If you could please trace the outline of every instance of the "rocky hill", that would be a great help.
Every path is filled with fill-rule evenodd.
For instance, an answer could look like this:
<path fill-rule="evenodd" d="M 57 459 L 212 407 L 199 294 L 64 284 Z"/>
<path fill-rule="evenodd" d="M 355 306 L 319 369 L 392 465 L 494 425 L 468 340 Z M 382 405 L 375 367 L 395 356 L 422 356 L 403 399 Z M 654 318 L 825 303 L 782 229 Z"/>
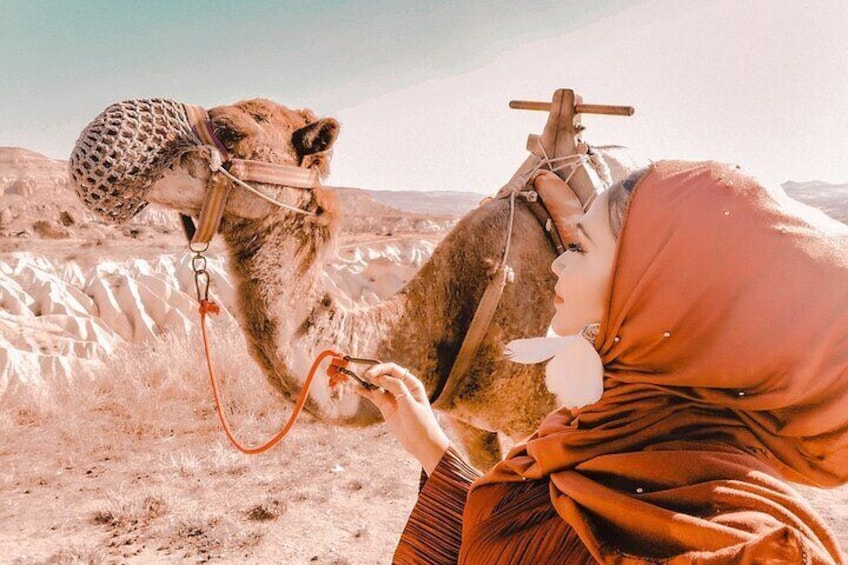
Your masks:
<path fill-rule="evenodd" d="M 830 216 L 848 225 L 848 184 L 833 184 L 815 180 L 802 182 L 789 181 L 781 185 L 790 197 L 815 207 L 821 210 Z"/>
<path fill-rule="evenodd" d="M 52 159 L 24 148 L 0 146 L 0 239 L 21 241 L 27 239 L 82 240 L 90 242 L 119 239 L 147 240 L 156 238 L 158 234 L 180 234 L 178 218 L 171 212 L 150 205 L 129 223 L 118 226 L 106 224 L 89 212 L 79 200 L 68 182 L 67 161 Z M 443 233 L 449 230 L 457 220 L 475 207 L 484 196 L 476 193 L 441 191 L 436 192 L 380 191 L 341 187 L 336 189 L 344 216 L 343 230 L 348 234 Z M 818 208 L 838 220 L 848 223 L 848 184 L 831 184 L 814 180 L 806 182 L 787 181 L 782 186 L 790 196 Z"/>

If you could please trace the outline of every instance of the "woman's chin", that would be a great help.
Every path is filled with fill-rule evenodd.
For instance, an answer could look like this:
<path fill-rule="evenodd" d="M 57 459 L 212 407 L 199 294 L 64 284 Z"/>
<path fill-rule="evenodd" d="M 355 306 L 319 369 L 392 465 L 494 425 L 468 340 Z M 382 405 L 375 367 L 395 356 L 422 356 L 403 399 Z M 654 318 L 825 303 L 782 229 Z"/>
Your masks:
<path fill-rule="evenodd" d="M 573 335 L 577 333 L 582 329 L 582 325 L 575 324 L 569 320 L 563 319 L 559 316 L 555 315 L 551 322 L 550 327 L 556 335 L 561 336 Z"/>

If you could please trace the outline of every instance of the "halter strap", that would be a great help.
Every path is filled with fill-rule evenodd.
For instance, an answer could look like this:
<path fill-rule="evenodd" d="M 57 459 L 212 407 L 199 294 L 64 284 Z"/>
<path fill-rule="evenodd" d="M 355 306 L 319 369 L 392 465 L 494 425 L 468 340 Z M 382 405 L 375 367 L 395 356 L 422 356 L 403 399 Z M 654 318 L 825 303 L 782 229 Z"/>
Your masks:
<path fill-rule="evenodd" d="M 317 169 L 274 164 L 262 161 L 252 160 L 232 159 L 230 163 L 229 172 L 243 181 L 248 182 L 257 182 L 265 184 L 272 184 L 304 189 L 311 189 L 321 186 Z"/>
<path fill-rule="evenodd" d="M 210 118 L 206 110 L 200 106 L 184 104 L 185 112 L 194 134 L 201 144 L 214 147 L 219 153 L 221 158 L 221 162 L 225 163 L 229 162 L 231 158 L 227 149 L 214 132 Z"/>
<path fill-rule="evenodd" d="M 218 231 L 229 194 L 234 184 L 244 187 L 272 204 L 306 215 L 315 215 L 311 212 L 279 202 L 246 183 L 251 182 L 310 190 L 321 186 L 317 169 L 269 163 L 262 161 L 232 158 L 225 146 L 214 132 L 208 112 L 200 106 L 184 104 L 185 112 L 193 133 L 199 145 L 211 148 L 210 159 L 210 169 L 214 172 L 207 188 L 197 228 L 190 240 L 191 245 L 207 245 Z"/>

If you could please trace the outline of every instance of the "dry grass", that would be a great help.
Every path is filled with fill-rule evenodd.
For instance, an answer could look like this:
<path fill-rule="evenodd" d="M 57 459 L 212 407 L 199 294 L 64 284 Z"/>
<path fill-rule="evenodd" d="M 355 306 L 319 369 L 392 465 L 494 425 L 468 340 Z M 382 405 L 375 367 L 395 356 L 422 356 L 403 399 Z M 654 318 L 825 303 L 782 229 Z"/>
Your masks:
<path fill-rule="evenodd" d="M 219 428 L 196 336 L 185 339 L 169 337 L 154 346 L 124 346 L 103 367 L 78 376 L 74 383 L 52 382 L 38 390 L 22 386 L 5 394 L 0 409 L 0 556 L 19 564 L 226 562 L 265 563 L 386 563 L 415 498 L 418 469 L 381 427 L 351 430 L 327 426 L 305 415 L 282 445 L 264 455 L 248 457 L 231 448 Z M 259 441 L 267 438 L 288 415 L 291 407 L 282 402 L 255 367 L 236 328 L 215 321 L 215 361 L 222 380 L 228 413 L 239 436 Z"/>
<path fill-rule="evenodd" d="M 181 563 L 185 562 L 366 564 L 387 563 L 415 497 L 419 470 L 381 426 L 364 429 L 345 429 L 322 424 L 305 415 L 282 445 L 262 456 L 246 457 L 229 446 L 218 426 L 197 336 L 182 339 L 170 336 L 152 346 L 123 346 L 101 367 L 77 376 L 73 383 L 52 381 L 42 388 L 19 387 L 4 394 L 0 406 L 0 561 L 21 564 Z M 216 362 L 232 424 L 240 437 L 260 441 L 270 436 L 290 412 L 256 368 L 236 327 L 216 320 L 212 326 Z M 831 491 L 803 490 L 834 529 L 844 547 L 848 541 L 848 487 Z"/>

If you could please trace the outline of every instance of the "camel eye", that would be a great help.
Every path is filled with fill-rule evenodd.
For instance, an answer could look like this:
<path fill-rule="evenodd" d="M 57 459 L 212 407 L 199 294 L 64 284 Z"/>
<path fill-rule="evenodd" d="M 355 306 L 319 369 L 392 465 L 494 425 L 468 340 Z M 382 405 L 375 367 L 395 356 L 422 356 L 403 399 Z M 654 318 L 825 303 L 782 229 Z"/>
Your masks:
<path fill-rule="evenodd" d="M 233 145 L 237 143 L 247 135 L 245 133 L 236 131 L 234 128 L 227 126 L 219 126 L 214 128 L 215 135 L 219 138 L 224 145 L 231 149 Z"/>
<path fill-rule="evenodd" d="M 256 113 L 252 113 L 251 116 L 254 120 L 260 123 L 266 123 L 268 122 L 267 118 L 263 115 Z"/>

